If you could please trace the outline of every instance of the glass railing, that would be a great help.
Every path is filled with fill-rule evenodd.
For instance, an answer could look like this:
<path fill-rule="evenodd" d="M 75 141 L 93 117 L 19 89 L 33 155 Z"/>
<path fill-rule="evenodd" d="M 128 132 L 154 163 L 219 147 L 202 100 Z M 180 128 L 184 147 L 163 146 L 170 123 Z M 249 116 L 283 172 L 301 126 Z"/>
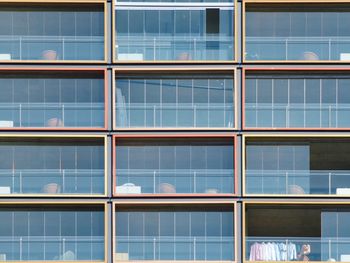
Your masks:
<path fill-rule="evenodd" d="M 116 109 L 116 117 L 117 127 L 223 127 L 230 128 L 234 127 L 234 109 L 232 105 L 214 104 L 169 104 L 171 103 L 148 105 L 134 103 L 130 105 L 123 105 L 117 102 Z"/>
<path fill-rule="evenodd" d="M 104 103 L 0 103 L 0 128 L 19 127 L 104 127 Z"/>
<path fill-rule="evenodd" d="M 246 194 L 289 194 L 293 195 L 304 194 L 327 194 L 350 195 L 350 170 L 246 170 Z"/>
<path fill-rule="evenodd" d="M 350 104 L 288 104 L 267 104 L 255 104 L 249 103 L 245 105 L 245 122 L 246 127 L 265 127 L 298 128 L 309 128 L 313 127 L 320 128 L 345 128 L 350 127 L 350 121 L 349 117 L 350 113 Z"/>
<path fill-rule="evenodd" d="M 104 171 L 101 169 L 43 169 L 24 169 L 8 170 L 0 169 L 0 194 L 45 194 L 104 194 Z"/>
<path fill-rule="evenodd" d="M 117 236 L 116 239 L 117 246 L 116 247 L 115 261 L 126 260 L 200 260 L 204 261 L 208 260 L 225 261 L 234 261 L 234 237 L 218 236 L 197 236 L 199 237 L 173 236 Z"/>
<path fill-rule="evenodd" d="M 308 61 L 313 60 L 350 60 L 350 53 L 348 48 L 350 44 L 350 37 L 246 37 L 246 52 L 245 56 L 246 60 L 304 60 Z"/>
<path fill-rule="evenodd" d="M 160 193 L 164 194 L 185 193 L 205 193 L 209 194 L 230 193 L 234 193 L 234 171 L 227 169 L 208 169 L 196 170 L 184 169 L 172 170 L 128 169 L 117 169 L 116 174 L 117 184 L 116 189 L 116 193 L 121 194 L 150 194 Z"/>
<path fill-rule="evenodd" d="M 61 261 L 104 261 L 104 236 L 0 236 L 0 260 L 3 261 L 56 261 L 54 262 Z"/>
<path fill-rule="evenodd" d="M 104 60 L 104 36 L 14 36 L 10 35 L 6 36 L 2 35 L 0 38 L 0 50 L 1 48 L 0 60 Z"/>
<path fill-rule="evenodd" d="M 124 36 L 123 34 L 117 33 L 116 51 L 118 60 L 135 60 L 140 61 L 144 60 L 148 61 L 163 60 L 234 60 L 234 47 L 233 36 L 192 36 L 188 35 L 180 36 L 150 36 L 146 37 L 142 35 L 138 36 Z"/>

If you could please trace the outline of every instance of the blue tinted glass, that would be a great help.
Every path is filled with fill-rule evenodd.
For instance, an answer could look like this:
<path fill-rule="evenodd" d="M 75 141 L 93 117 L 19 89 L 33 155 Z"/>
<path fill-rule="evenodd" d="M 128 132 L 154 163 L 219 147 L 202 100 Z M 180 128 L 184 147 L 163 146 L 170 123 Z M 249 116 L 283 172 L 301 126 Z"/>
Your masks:
<path fill-rule="evenodd" d="M 3 5 L 0 8 L 0 45 L 1 49 L 0 60 L 104 60 L 104 21 L 103 6 L 95 4 L 83 5 L 79 6 L 73 5 L 41 5 L 29 6 L 25 3 L 20 6 L 16 5 Z"/>
<path fill-rule="evenodd" d="M 43 212 L 43 207 L 31 207 L 20 206 L 16 207 L 4 207 L 0 208 L 0 213 L 4 227 L 0 227 L 0 253 L 3 260 L 18 261 L 29 261 L 33 260 L 42 261 L 74 261 L 78 260 L 93 261 L 100 261 L 104 260 L 104 215 L 102 210 L 97 207 L 73 209 L 62 206 L 58 206 L 55 208 L 45 206 Z M 85 222 L 81 225 L 82 221 L 77 221 L 83 217 Z"/>
<path fill-rule="evenodd" d="M 127 141 L 118 141 L 116 148 L 116 174 L 117 181 L 116 194 L 130 194 L 159 193 L 164 194 L 187 193 L 203 193 L 210 194 L 233 193 L 234 189 L 234 156 L 233 143 L 227 140 L 206 142 L 196 140 L 192 141 L 185 140 L 176 142 L 168 141 L 157 142 L 155 141 L 139 141 L 135 142 Z"/>
<path fill-rule="evenodd" d="M 347 48 L 349 41 L 350 32 L 349 28 L 345 26 L 350 17 L 350 12 L 349 7 L 342 4 L 334 4 L 330 2 L 326 4 L 293 4 L 293 9 L 288 5 L 276 5 L 248 4 L 246 8 L 246 37 L 245 41 L 246 45 L 245 60 L 305 60 L 309 61 L 326 60 L 349 60 L 349 54 Z"/>
<path fill-rule="evenodd" d="M 120 76 L 116 79 L 116 119 L 117 127 L 160 127 L 164 128 L 173 127 L 221 127 L 234 128 L 234 89 L 232 76 L 226 75 L 220 75 L 211 77 L 198 75 L 190 76 L 168 76 L 163 77 L 155 76 L 152 77 Z"/>
<path fill-rule="evenodd" d="M 192 260 L 199 260 L 234 261 L 234 251 L 233 212 L 224 208 L 220 211 L 178 211 L 156 210 L 152 209 L 146 212 L 136 211 L 120 211 L 116 212 L 116 249 L 117 261 L 126 257 L 130 260 Z M 138 229 L 138 234 L 133 234 L 135 228 Z"/>
<path fill-rule="evenodd" d="M 135 9 L 131 7 L 117 6 L 115 13 L 117 18 L 116 31 L 116 56 L 117 60 L 138 61 L 171 60 L 234 60 L 234 12 L 232 4 L 228 4 L 227 6 L 209 7 L 208 8 L 191 6 L 187 7 L 157 7 L 155 2 L 155 7 L 146 6 L 145 10 Z"/>

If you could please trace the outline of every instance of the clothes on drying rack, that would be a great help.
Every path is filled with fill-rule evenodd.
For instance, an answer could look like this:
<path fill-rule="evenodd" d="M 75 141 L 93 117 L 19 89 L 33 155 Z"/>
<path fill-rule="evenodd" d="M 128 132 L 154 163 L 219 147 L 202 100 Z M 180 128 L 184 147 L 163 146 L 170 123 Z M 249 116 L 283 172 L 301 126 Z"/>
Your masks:
<path fill-rule="evenodd" d="M 250 247 L 250 251 L 249 260 L 252 261 L 289 261 L 296 260 L 297 258 L 297 249 L 295 244 L 291 242 L 280 243 L 272 242 L 264 242 L 260 243 L 256 242 Z"/>

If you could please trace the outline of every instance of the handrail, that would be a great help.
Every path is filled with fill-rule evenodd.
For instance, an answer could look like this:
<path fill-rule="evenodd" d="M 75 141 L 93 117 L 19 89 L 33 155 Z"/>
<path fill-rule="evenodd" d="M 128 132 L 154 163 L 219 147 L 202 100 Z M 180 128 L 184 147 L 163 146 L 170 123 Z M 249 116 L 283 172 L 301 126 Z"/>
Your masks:
<path fill-rule="evenodd" d="M 67 109 L 79 109 L 83 108 L 92 109 L 90 108 L 99 109 L 103 109 L 104 107 L 104 103 L 102 102 L 92 103 L 86 102 L 82 103 L 78 102 L 74 103 L 66 103 L 68 102 L 60 103 L 39 103 L 37 102 L 19 103 L 13 102 L 15 103 L 0 103 L 0 110 L 6 108 L 4 109 L 11 108 L 17 109 L 21 108 L 22 110 L 27 109 L 36 108 L 49 109 L 47 108 Z"/>
<path fill-rule="evenodd" d="M 117 173 L 119 176 L 123 176 L 123 174 L 142 175 L 144 176 L 146 174 L 154 175 L 154 173 L 161 174 L 167 174 L 185 176 L 189 174 L 193 175 L 196 174 L 215 176 L 218 176 L 218 174 L 231 175 L 234 173 L 232 169 L 160 169 L 156 170 L 152 169 L 116 169 Z"/>
<path fill-rule="evenodd" d="M 302 103 L 296 104 L 298 103 L 292 104 L 276 104 L 271 102 L 270 105 L 265 104 L 245 103 L 246 109 L 257 109 L 255 110 L 262 109 L 269 109 L 273 110 L 277 109 L 288 109 L 290 110 L 295 109 L 306 110 L 310 109 L 315 110 L 325 110 L 334 109 L 339 110 L 346 109 L 350 109 L 350 104 L 338 104 L 310 103 L 305 103 L 307 104 Z"/>
<path fill-rule="evenodd" d="M 180 104 L 160 103 L 158 104 L 150 103 L 150 105 L 144 104 L 138 104 L 132 103 L 128 104 L 118 103 L 117 101 L 116 106 L 117 108 L 126 109 L 153 109 L 160 110 L 165 109 L 184 110 L 193 109 L 191 110 L 205 109 L 203 110 L 209 109 L 213 110 L 214 109 L 226 110 L 230 110 L 234 108 L 233 104 L 231 105 L 214 104 L 210 103 L 204 104 L 206 103 L 200 104 L 192 104 L 190 103 L 186 104 L 178 103 Z"/>
<path fill-rule="evenodd" d="M 160 242 L 169 242 L 173 243 L 188 242 L 208 242 L 206 241 L 215 242 L 233 242 L 235 237 L 217 236 L 165 236 L 119 236 L 119 235 L 116 237 L 118 242 L 141 242 L 139 241 L 146 242 L 151 242 L 155 241 Z"/>
<path fill-rule="evenodd" d="M 319 176 L 323 176 L 327 177 L 327 187 L 318 187 L 322 190 L 326 190 L 328 194 L 332 194 L 333 185 L 334 185 L 333 181 L 335 176 L 349 176 L 349 186 L 350 184 L 350 170 L 250 170 L 246 170 L 246 176 L 248 180 L 248 178 L 271 179 L 279 179 L 281 178 L 286 180 L 281 182 L 281 186 L 268 184 L 268 188 L 271 190 L 275 189 L 281 192 L 286 193 L 288 192 L 288 187 L 295 184 L 294 179 L 297 178 L 303 178 L 307 180 L 306 182 L 299 182 L 302 183 L 301 187 L 305 187 L 306 194 L 313 194 L 309 192 L 311 187 L 309 185 L 309 181 L 312 175 Z M 261 190 L 259 191 L 265 192 L 265 184 L 262 182 L 261 184 L 247 185 L 247 188 L 256 188 Z M 249 193 L 253 193 L 255 192 L 250 190 Z"/>

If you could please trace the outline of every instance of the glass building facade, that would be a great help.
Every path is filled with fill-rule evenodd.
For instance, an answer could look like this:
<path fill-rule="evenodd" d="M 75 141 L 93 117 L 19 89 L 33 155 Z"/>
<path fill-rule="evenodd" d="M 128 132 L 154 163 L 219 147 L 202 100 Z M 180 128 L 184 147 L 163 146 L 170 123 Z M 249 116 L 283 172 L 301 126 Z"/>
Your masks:
<path fill-rule="evenodd" d="M 350 0 L 53 0 L 0 0 L 0 261 L 16 263 L 63 262 L 70 263 L 187 262 L 236 263 L 259 262 L 350 262 L 350 136 Z"/>

